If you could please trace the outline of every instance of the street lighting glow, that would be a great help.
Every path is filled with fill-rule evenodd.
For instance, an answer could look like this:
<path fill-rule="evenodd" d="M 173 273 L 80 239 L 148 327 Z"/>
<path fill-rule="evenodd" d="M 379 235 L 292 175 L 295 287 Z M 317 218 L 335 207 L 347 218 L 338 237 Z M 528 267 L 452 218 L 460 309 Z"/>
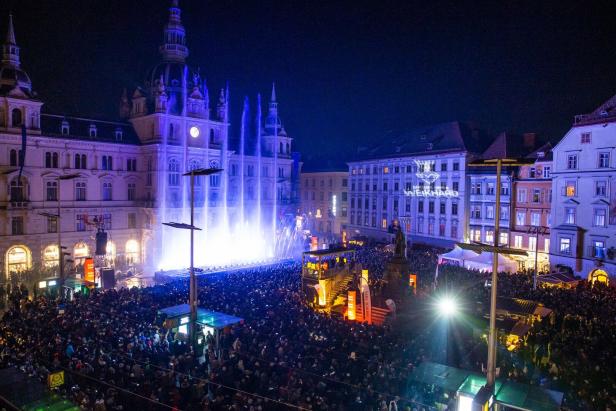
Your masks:
<path fill-rule="evenodd" d="M 200 131 L 198 127 L 196 126 L 192 126 L 189 131 L 191 137 L 195 138 L 199 137 L 200 133 Z"/>
<path fill-rule="evenodd" d="M 439 313 L 447 317 L 455 315 L 458 311 L 458 306 L 457 302 L 454 298 L 447 296 L 440 298 L 437 304 Z"/>

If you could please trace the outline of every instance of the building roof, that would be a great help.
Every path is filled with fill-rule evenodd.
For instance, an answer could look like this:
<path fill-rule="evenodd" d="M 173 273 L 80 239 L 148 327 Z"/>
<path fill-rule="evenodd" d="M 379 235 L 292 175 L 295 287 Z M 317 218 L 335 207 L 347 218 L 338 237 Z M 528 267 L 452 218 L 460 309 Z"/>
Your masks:
<path fill-rule="evenodd" d="M 231 325 L 239 323 L 243 321 L 242 318 L 202 308 L 197 308 L 197 323 L 206 325 L 217 329 L 221 329 Z M 164 314 L 170 318 L 185 316 L 190 314 L 190 306 L 187 304 L 181 304 L 176 306 L 168 307 L 159 310 L 159 314 Z"/>
<path fill-rule="evenodd" d="M 53 137 L 59 137 L 67 139 L 84 140 L 96 142 L 105 142 L 123 144 L 141 144 L 133 128 L 132 124 L 125 122 L 118 122 L 50 114 L 41 114 L 41 130 L 43 135 Z M 67 122 L 69 129 L 68 134 L 62 134 L 62 128 L 63 122 Z M 90 135 L 90 125 L 96 125 L 96 137 Z M 116 131 L 121 131 L 122 135 L 121 139 L 116 139 Z"/>
<path fill-rule="evenodd" d="M 527 156 L 537 148 L 536 135 L 533 133 L 525 133 L 524 135 L 520 135 L 506 132 L 501 132 L 494 140 L 485 151 L 481 155 L 482 159 L 505 158 L 521 158 Z"/>
<path fill-rule="evenodd" d="M 616 95 L 614 95 L 590 113 L 577 115 L 574 117 L 574 121 L 573 125 L 576 126 L 600 123 L 605 123 L 612 122 L 616 121 Z"/>
<path fill-rule="evenodd" d="M 400 157 L 411 155 L 423 155 L 433 153 L 441 153 L 455 151 L 466 151 L 480 154 L 486 140 L 477 127 L 470 123 L 464 123 L 455 121 L 421 127 L 405 131 L 390 131 L 378 138 L 379 143 L 370 147 L 360 147 L 357 151 L 357 157 L 362 160 L 383 158 Z"/>

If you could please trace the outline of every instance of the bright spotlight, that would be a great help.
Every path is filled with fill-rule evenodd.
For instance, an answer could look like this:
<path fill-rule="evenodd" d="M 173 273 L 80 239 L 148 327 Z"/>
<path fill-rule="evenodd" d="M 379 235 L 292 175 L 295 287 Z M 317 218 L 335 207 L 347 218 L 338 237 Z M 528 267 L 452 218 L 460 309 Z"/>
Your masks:
<path fill-rule="evenodd" d="M 440 314 L 444 316 L 449 317 L 454 316 L 458 311 L 458 306 L 457 302 L 454 298 L 446 296 L 441 298 L 438 302 L 438 309 Z"/>

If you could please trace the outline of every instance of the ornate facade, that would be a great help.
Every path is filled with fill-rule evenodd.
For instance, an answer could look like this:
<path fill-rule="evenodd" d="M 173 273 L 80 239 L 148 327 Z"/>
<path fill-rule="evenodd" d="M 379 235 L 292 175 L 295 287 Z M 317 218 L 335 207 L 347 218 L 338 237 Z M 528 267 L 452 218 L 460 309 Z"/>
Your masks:
<path fill-rule="evenodd" d="M 40 113 L 44 102 L 33 90 L 31 79 L 20 65 L 20 51 L 15 38 L 12 15 L 9 20 L 0 69 L 0 186 L 0 238 L 1 281 L 13 273 L 40 266 L 55 267 L 58 262 L 58 229 L 62 237 L 62 244 L 77 266 L 94 253 L 94 233 L 98 227 L 106 229 L 110 237 L 103 264 L 120 269 L 156 269 L 157 257 L 165 246 L 158 234 L 164 210 L 167 218 L 182 215 L 178 212 L 186 206 L 187 179 L 180 175 L 195 168 L 221 167 L 224 172 L 196 184 L 195 195 L 197 206 L 207 204 L 208 221 L 215 220 L 222 207 L 232 219 L 240 201 L 247 209 L 258 200 L 264 208 L 278 207 L 279 215 L 291 201 L 293 162 L 291 154 L 292 139 L 287 135 L 278 115 L 278 106 L 274 88 L 259 140 L 249 139 L 240 147 L 232 142 L 229 135 L 229 90 L 222 87 L 211 107 L 208 88 L 198 72 L 186 63 L 189 51 L 177 1 L 173 1 L 169 10 L 169 20 L 164 29 L 164 40 L 159 49 L 162 60 L 147 73 L 143 86 L 121 96 L 118 122 Z M 26 133 L 26 156 L 22 158 L 22 125 Z M 260 181 L 261 193 L 255 193 L 256 180 Z M 58 200 L 62 211 L 57 219 Z"/>

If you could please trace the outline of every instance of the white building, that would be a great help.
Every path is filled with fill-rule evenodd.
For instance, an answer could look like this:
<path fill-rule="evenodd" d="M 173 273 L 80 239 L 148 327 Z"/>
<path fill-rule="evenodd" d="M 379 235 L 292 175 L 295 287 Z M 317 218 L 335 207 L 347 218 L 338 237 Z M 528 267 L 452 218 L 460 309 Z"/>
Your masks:
<path fill-rule="evenodd" d="M 474 153 L 479 152 L 480 140 L 478 131 L 469 125 L 457 122 L 450 122 L 422 128 L 398 135 L 389 135 L 383 138 L 384 144 L 359 154 L 367 159 L 349 162 L 350 193 L 349 218 L 349 235 L 354 236 L 365 236 L 379 240 L 388 240 L 395 226 L 401 226 L 409 241 L 442 246 L 450 246 L 466 238 L 465 228 L 468 220 L 467 185 L 467 163 Z"/>
<path fill-rule="evenodd" d="M 124 270 L 130 267 L 155 269 L 168 244 L 164 244 L 160 228 L 164 219 L 180 220 L 186 207 L 187 179 L 180 175 L 193 168 L 221 167 L 225 172 L 196 183 L 195 196 L 199 212 L 207 214 L 208 224 L 221 220 L 236 221 L 246 210 L 259 209 L 264 215 L 273 214 L 268 223 L 282 216 L 291 199 L 293 162 L 291 158 L 291 139 L 280 122 L 275 94 L 273 89 L 266 119 L 258 137 L 247 138 L 244 144 L 229 143 L 228 91 L 221 90 L 214 110 L 210 109 L 208 89 L 197 73 L 186 62 L 188 50 L 177 2 L 172 2 L 169 18 L 164 30 L 164 41 L 160 48 L 161 62 L 149 71 L 143 88 L 136 89 L 129 100 L 126 91 L 121 98 L 120 121 L 105 121 L 40 113 L 44 103 L 33 90 L 31 80 L 22 68 L 11 17 L 2 51 L 0 71 L 0 185 L 6 188 L 0 190 L 0 252 L 1 282 L 11 274 L 38 265 L 53 267 L 58 262 L 57 229 L 61 231 L 63 244 L 77 265 L 94 253 L 95 221 L 110 234 L 105 264 Z M 19 178 L 22 124 L 26 127 L 27 142 L 23 175 Z M 43 217 L 41 213 L 56 214 L 58 197 L 62 205 L 59 223 L 55 217 Z M 77 179 L 58 182 L 59 176 L 78 173 Z"/>
<path fill-rule="evenodd" d="M 612 277 L 616 277 L 616 164 L 614 158 L 616 154 L 616 95 L 591 113 L 576 116 L 572 127 L 558 144 L 553 149 L 552 179 L 553 200 L 552 204 L 551 261 L 552 266 L 561 264 L 571 267 L 576 275 L 586 278 L 590 272 L 599 266 Z"/>

